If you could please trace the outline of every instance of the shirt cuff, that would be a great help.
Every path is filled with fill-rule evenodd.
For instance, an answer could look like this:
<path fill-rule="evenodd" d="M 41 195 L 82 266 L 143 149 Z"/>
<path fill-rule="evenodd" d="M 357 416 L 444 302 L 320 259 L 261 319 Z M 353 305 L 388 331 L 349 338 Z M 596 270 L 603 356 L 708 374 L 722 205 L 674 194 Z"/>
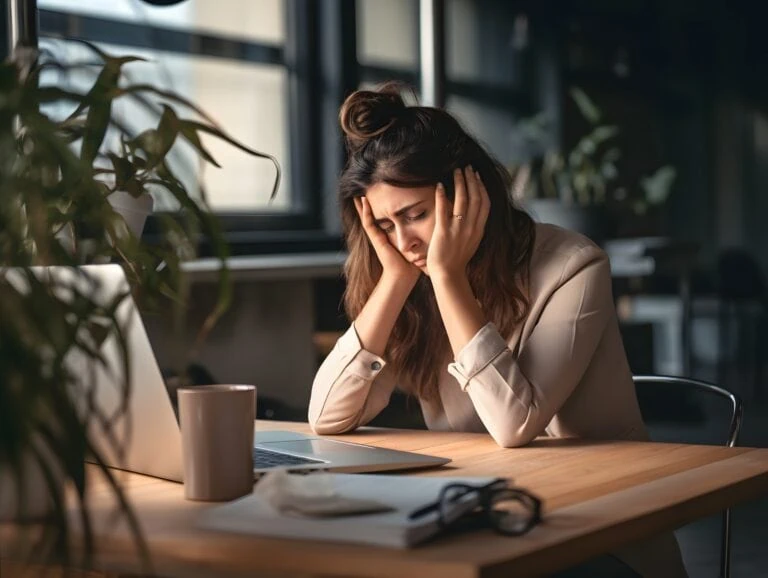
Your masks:
<path fill-rule="evenodd" d="M 372 380 L 382 371 L 387 362 L 381 357 L 373 353 L 362 348 L 362 345 L 353 324 L 349 329 L 341 336 L 337 342 L 337 346 L 341 354 L 344 361 L 349 360 L 348 369 L 351 373 L 365 380 Z"/>
<path fill-rule="evenodd" d="M 463 391 L 465 391 L 471 379 L 480 372 L 505 350 L 508 348 L 508 344 L 500 334 L 494 324 L 489 322 L 478 331 L 475 335 L 462 349 L 458 354 L 454 362 L 449 364 L 447 369 L 450 374 L 455 377 Z"/>

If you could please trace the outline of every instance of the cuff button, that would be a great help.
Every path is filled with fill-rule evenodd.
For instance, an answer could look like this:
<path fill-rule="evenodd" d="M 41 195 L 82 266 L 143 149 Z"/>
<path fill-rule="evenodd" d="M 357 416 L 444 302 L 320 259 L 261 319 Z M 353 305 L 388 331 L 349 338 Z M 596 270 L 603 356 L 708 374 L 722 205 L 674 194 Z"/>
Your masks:
<path fill-rule="evenodd" d="M 374 361 L 370 364 L 370 368 L 375 371 L 377 371 L 381 369 L 382 367 L 381 363 L 378 361 Z"/>

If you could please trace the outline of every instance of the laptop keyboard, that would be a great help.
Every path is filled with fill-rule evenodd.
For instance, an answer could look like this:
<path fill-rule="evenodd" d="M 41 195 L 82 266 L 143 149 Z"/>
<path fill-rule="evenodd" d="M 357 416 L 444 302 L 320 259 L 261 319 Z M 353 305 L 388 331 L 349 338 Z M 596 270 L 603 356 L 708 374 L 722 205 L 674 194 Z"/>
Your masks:
<path fill-rule="evenodd" d="M 259 469 L 283 466 L 291 466 L 309 464 L 321 464 L 326 463 L 321 460 L 317 460 L 309 458 L 301 457 L 279 452 L 272 451 L 261 448 L 254 448 L 253 452 L 254 468 Z"/>

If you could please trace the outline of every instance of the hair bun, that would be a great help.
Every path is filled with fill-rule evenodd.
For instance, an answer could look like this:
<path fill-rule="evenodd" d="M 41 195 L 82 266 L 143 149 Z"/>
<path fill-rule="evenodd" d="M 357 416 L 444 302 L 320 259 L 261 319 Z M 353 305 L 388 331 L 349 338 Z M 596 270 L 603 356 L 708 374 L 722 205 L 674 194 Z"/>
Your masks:
<path fill-rule="evenodd" d="M 375 90 L 359 90 L 349 95 L 340 109 L 339 120 L 341 127 L 347 138 L 349 144 L 355 147 L 361 146 L 369 140 L 383 133 L 393 126 L 407 109 L 406 105 L 401 95 L 401 85 L 394 83 L 388 83 Z"/>

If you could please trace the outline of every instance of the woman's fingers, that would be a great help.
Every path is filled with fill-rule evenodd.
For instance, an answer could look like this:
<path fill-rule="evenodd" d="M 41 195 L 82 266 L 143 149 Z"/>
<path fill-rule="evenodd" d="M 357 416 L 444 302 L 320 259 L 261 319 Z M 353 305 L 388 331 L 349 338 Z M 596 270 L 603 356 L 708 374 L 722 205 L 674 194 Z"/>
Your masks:
<path fill-rule="evenodd" d="M 478 186 L 479 196 L 479 208 L 477 222 L 477 227 L 481 232 L 481 238 L 490 212 L 490 199 L 485 186 L 480 176 L 479 172 L 475 172 L 475 178 Z"/>
<path fill-rule="evenodd" d="M 448 223 L 447 222 L 450 218 L 450 210 L 451 212 L 450 204 L 447 198 L 445 188 L 442 183 L 437 183 L 435 190 L 435 229 L 440 230 L 444 229 Z"/>
<path fill-rule="evenodd" d="M 479 180 L 476 173 L 470 164 L 464 170 L 464 174 L 467 190 L 468 203 L 467 214 L 467 220 L 472 223 L 473 227 L 477 225 L 481 207 L 481 194 Z"/>
<path fill-rule="evenodd" d="M 357 210 L 360 220 L 364 230 L 370 237 L 369 226 L 369 219 L 366 210 L 366 205 L 363 197 L 354 197 L 355 206 Z"/>
<path fill-rule="evenodd" d="M 370 225 L 370 208 L 365 197 L 360 197 L 360 202 L 362 214 L 363 222 L 366 226 Z"/>
<path fill-rule="evenodd" d="M 373 217 L 370 207 L 366 198 L 364 197 L 357 197 L 354 199 L 356 208 L 358 210 L 364 230 L 371 241 L 375 245 L 381 242 L 383 233 L 375 223 Z"/>
<path fill-rule="evenodd" d="M 375 223 L 370 205 L 364 196 L 360 197 L 360 201 L 362 209 L 362 214 L 363 224 L 367 231 L 371 234 L 376 233 L 381 231 Z"/>
<path fill-rule="evenodd" d="M 454 197 L 452 213 L 452 218 L 455 224 L 461 224 L 461 221 L 467 218 L 468 199 L 467 194 L 466 185 L 462 170 L 459 168 L 454 169 Z"/>

